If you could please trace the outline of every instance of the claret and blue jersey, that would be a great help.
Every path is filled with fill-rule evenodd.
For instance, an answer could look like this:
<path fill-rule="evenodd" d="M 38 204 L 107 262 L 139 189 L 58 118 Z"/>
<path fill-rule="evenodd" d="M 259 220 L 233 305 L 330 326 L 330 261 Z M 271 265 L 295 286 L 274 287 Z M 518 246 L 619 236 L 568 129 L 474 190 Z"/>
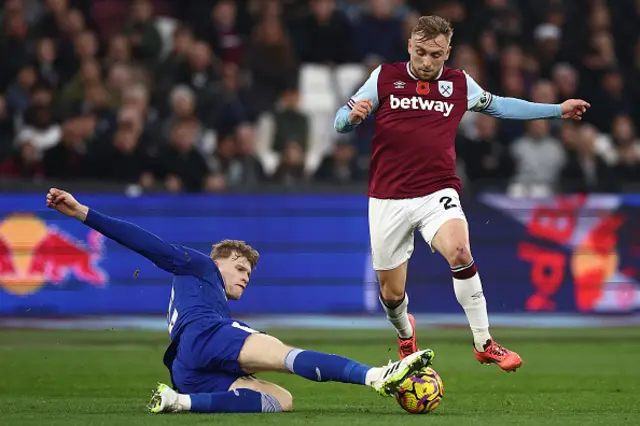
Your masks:
<path fill-rule="evenodd" d="M 375 117 L 369 172 L 369 197 L 379 199 L 402 199 L 419 198 L 450 187 L 460 193 L 462 184 L 456 173 L 455 139 L 459 123 L 467 111 L 480 112 L 498 118 L 526 119 L 561 118 L 561 105 L 534 103 L 519 99 L 495 96 L 485 90 L 466 72 L 444 66 L 437 77 L 430 81 L 422 81 L 413 74 L 408 61 L 390 64 L 384 64 L 375 69 L 367 80 L 343 107 L 337 111 L 334 126 L 338 132 L 345 133 L 354 129 L 358 124 L 350 121 L 349 114 L 358 101 L 368 100 L 373 103 L 372 113 Z"/>

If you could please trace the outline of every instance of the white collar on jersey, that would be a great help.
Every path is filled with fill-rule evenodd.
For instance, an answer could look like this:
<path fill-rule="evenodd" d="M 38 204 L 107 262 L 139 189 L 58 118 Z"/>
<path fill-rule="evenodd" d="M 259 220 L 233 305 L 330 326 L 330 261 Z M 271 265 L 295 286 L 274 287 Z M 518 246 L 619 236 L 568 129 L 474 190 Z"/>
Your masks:
<path fill-rule="evenodd" d="M 414 75 L 411 70 L 410 66 L 410 62 L 408 61 L 406 64 L 406 69 L 409 76 L 415 80 L 419 80 L 419 78 Z M 439 72 L 437 76 L 434 80 L 435 80 L 439 79 L 442 75 L 444 67 L 442 67 Z"/>

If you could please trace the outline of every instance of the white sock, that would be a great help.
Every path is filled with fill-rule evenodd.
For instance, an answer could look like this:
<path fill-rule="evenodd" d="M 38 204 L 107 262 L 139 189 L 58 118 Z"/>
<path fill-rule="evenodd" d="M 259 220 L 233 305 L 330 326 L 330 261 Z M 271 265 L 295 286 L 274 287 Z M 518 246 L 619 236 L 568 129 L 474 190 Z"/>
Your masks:
<path fill-rule="evenodd" d="M 408 296 L 405 292 L 404 298 L 400 304 L 394 308 L 390 308 L 386 306 L 380 294 L 379 299 L 384 310 L 386 311 L 387 317 L 396 329 L 397 333 L 400 338 L 406 339 L 412 337 L 414 331 L 409 321 L 407 313 L 408 301 Z"/>
<path fill-rule="evenodd" d="M 379 367 L 375 367 L 368 370 L 365 377 L 365 385 L 370 386 L 376 381 L 379 380 L 384 370 L 384 368 Z"/>
<path fill-rule="evenodd" d="M 190 395 L 180 394 L 178 394 L 178 404 L 181 410 L 184 411 L 190 411 L 191 407 L 191 400 Z"/>
<path fill-rule="evenodd" d="M 471 277 L 463 279 L 453 277 L 454 289 L 456 297 L 466 314 L 474 339 L 475 348 L 479 351 L 484 351 L 483 345 L 491 338 L 489 331 L 489 323 L 486 305 L 486 300 L 484 296 L 481 281 L 477 270 Z M 455 268 L 454 273 L 458 274 L 466 269 Z M 473 268 L 475 272 L 475 265 L 472 263 L 465 268 Z"/>

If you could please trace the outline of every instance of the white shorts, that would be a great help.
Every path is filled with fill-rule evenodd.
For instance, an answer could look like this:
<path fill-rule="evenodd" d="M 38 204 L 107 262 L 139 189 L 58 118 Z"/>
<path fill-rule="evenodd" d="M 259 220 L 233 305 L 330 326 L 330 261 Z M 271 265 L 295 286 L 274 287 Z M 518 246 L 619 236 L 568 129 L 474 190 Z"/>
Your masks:
<path fill-rule="evenodd" d="M 414 249 L 414 231 L 418 229 L 429 246 L 437 232 L 443 224 L 452 219 L 459 219 L 466 220 L 458 194 L 454 189 L 448 188 L 423 197 L 408 199 L 369 199 L 369 225 L 373 264 L 374 270 L 390 270 L 396 268 L 410 258 Z"/>

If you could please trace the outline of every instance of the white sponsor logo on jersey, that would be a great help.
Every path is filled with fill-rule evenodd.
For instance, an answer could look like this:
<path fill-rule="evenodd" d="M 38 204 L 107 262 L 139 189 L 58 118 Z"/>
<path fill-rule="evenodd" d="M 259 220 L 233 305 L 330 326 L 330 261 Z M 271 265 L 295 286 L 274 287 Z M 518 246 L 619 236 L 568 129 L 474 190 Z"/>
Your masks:
<path fill-rule="evenodd" d="M 448 117 L 452 112 L 454 104 L 448 102 L 442 101 L 431 100 L 416 96 L 410 97 L 404 97 L 402 98 L 396 97 L 392 94 L 390 97 L 390 107 L 394 110 L 399 108 L 405 110 L 421 110 L 441 112 L 444 117 Z"/>

